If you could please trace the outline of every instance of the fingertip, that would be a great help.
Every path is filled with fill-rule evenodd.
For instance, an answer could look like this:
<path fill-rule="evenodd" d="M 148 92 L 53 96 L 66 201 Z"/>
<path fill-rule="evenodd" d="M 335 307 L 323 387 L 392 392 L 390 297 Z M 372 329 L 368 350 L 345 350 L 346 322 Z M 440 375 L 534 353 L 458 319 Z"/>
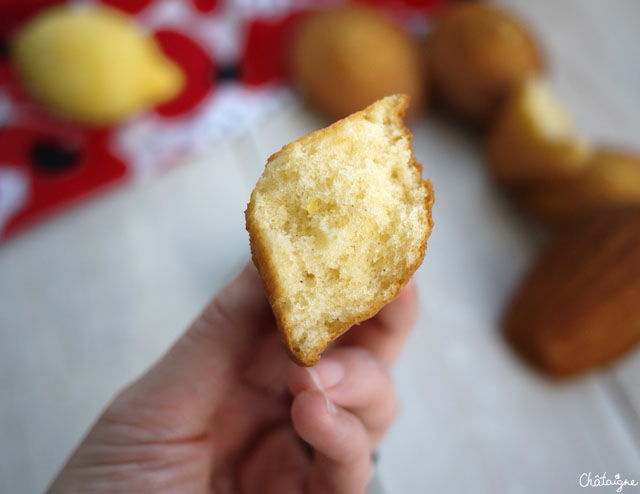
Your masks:
<path fill-rule="evenodd" d="M 331 412 L 327 404 L 326 398 L 320 390 L 306 390 L 296 396 L 292 404 L 291 415 L 293 426 L 298 435 L 318 452 L 336 462 L 347 463 L 366 453 L 369 449 L 369 442 L 366 430 L 358 418 L 338 406 L 335 413 Z"/>
<path fill-rule="evenodd" d="M 287 374 L 287 385 L 289 390 L 294 397 L 303 391 L 308 389 L 312 389 L 313 386 L 309 383 L 310 379 L 304 368 L 297 365 L 292 362 L 288 365 Z"/>
<path fill-rule="evenodd" d="M 407 284 L 405 286 L 403 290 L 403 292 L 407 292 L 410 296 L 415 297 L 417 296 L 418 288 L 417 283 L 415 279 L 415 277 L 411 277 Z"/>
<path fill-rule="evenodd" d="M 382 308 L 375 318 L 382 323 L 384 328 L 395 332 L 399 329 L 401 333 L 409 330 L 416 318 L 418 313 L 418 301 L 417 290 L 415 282 L 412 277 L 400 293 L 398 297 Z"/>
<path fill-rule="evenodd" d="M 391 303 L 397 302 L 401 304 L 408 304 L 417 303 L 417 284 L 414 277 L 412 277 L 403 288 L 396 300 Z"/>
<path fill-rule="evenodd" d="M 256 291 L 260 293 L 262 292 L 262 284 L 259 272 L 258 271 L 253 262 L 249 261 L 238 273 L 235 277 L 232 283 L 240 286 L 246 288 L 252 287 Z"/>
<path fill-rule="evenodd" d="M 343 362 L 333 356 L 324 356 L 315 366 L 306 368 L 291 364 L 288 371 L 288 385 L 290 391 L 294 396 L 302 391 L 309 389 L 319 389 L 324 391 L 337 385 L 345 378 L 345 367 Z"/>

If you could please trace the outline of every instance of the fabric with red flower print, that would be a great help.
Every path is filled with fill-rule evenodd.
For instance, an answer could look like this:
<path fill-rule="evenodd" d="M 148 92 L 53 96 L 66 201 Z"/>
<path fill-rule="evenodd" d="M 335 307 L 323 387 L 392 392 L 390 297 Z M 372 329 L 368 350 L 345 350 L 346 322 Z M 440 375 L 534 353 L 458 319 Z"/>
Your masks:
<path fill-rule="evenodd" d="M 286 85 L 285 51 L 291 29 L 307 12 L 343 2 L 327 0 L 103 0 L 97 2 L 133 15 L 151 34 L 163 51 L 181 67 L 185 75 L 185 85 L 176 97 L 117 126 L 109 128 L 91 128 L 67 121 L 50 113 L 32 100 L 12 67 L 8 49 L 12 34 L 41 10 L 66 2 L 62 0 L 0 0 L 0 239 L 39 219 L 119 183 L 146 179 L 177 162 L 187 154 L 205 149 L 217 140 L 242 131 L 274 112 L 293 97 Z M 384 9 L 412 30 L 426 18 L 446 0 L 353 0 Z"/>

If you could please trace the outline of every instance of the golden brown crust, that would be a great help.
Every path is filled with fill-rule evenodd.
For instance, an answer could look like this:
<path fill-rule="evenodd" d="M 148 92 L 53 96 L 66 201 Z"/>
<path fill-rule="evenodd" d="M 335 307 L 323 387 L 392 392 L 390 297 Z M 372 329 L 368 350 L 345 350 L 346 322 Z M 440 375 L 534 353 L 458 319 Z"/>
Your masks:
<path fill-rule="evenodd" d="M 520 22 L 508 14 L 484 5 L 474 4 L 462 4 L 449 7 L 437 22 L 434 32 L 428 41 L 425 53 L 430 78 L 437 97 L 442 100 L 445 106 L 470 123 L 483 124 L 490 120 L 506 95 L 526 77 L 542 72 L 544 65 L 542 56 L 535 40 Z"/>
<path fill-rule="evenodd" d="M 426 192 L 425 203 L 427 214 L 425 221 L 428 227 L 420 244 L 416 248 L 419 254 L 413 264 L 407 267 L 400 277 L 392 285 L 388 296 L 372 300 L 369 307 L 349 320 L 333 326 L 330 340 L 325 341 L 323 347 L 317 347 L 310 351 L 304 351 L 297 347 L 292 337 L 292 329 L 287 323 L 284 316 L 282 290 L 276 281 L 274 274 L 276 267 L 270 259 L 265 247 L 265 243 L 261 237 L 259 230 L 253 223 L 253 193 L 245 214 L 246 228 L 249 233 L 252 258 L 260 274 L 265 292 L 271 305 L 282 340 L 290 356 L 297 364 L 305 366 L 312 366 L 318 361 L 322 352 L 330 342 L 341 335 L 353 326 L 373 316 L 385 305 L 397 297 L 412 275 L 422 262 L 426 249 L 427 241 L 433 225 L 431 209 L 434 202 L 433 188 L 430 180 L 421 180 L 422 166 L 412 157 L 409 165 L 417 170 L 419 179 Z M 324 134 L 331 131 L 331 126 L 311 133 L 297 141 L 322 138 Z M 397 116 L 402 120 L 408 104 L 408 97 L 404 96 L 403 105 L 399 108 Z M 409 129 L 403 125 L 402 131 L 410 143 L 413 137 Z M 276 153 L 269 158 L 266 167 L 270 163 L 275 155 L 280 153 Z M 280 152 L 293 144 L 293 142 L 284 146 Z M 358 117 L 359 112 L 352 116 Z"/>
<path fill-rule="evenodd" d="M 596 151 L 585 171 L 573 179 L 539 185 L 535 184 L 517 191 L 517 200 L 531 214 L 552 226 L 559 226 L 600 210 L 625 206 L 640 205 L 640 157 L 625 151 L 604 149 Z"/>
<path fill-rule="evenodd" d="M 638 307 L 640 287 L 640 207 L 600 212 L 576 222 L 555 237 L 534 263 L 510 302 L 503 321 L 503 331 L 506 338 L 526 360 L 548 374 L 560 377 L 572 375 L 608 363 L 640 343 L 640 314 Z"/>
<path fill-rule="evenodd" d="M 315 106 L 331 119 L 343 118 L 361 109 L 388 94 L 405 93 L 410 95 L 412 102 L 409 113 L 414 116 L 422 109 L 424 90 L 422 69 L 417 48 L 407 34 L 373 9 L 360 5 L 347 5 L 308 15 L 296 28 L 288 55 L 289 69 L 293 83 Z"/>

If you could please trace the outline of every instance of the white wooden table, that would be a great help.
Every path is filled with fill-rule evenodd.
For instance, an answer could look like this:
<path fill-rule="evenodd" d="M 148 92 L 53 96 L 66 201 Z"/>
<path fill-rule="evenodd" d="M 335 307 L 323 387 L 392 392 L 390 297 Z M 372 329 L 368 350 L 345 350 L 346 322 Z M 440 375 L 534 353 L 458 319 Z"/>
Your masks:
<path fill-rule="evenodd" d="M 142 371 L 166 349 L 212 295 L 249 259 L 242 211 L 267 156 L 284 144 L 325 123 L 294 101 L 278 115 L 241 136 L 213 146 L 210 151 L 144 186 L 120 189 L 25 232 L 0 247 L 0 492 L 21 493 L 41 491 L 114 392 Z M 586 492 L 577 484 L 581 472 L 640 479 L 640 351 L 608 368 L 565 383 L 552 383 L 526 369 L 499 337 L 497 322 L 504 302 L 536 248 L 536 236 L 487 179 L 481 160 L 481 144 L 450 125 L 425 119 L 414 124 L 416 155 L 436 187 L 435 225 L 423 267 L 417 273 L 423 312 L 395 373 L 404 407 L 381 450 L 379 475 L 387 493 L 559 493 Z M 640 3 L 636 0 L 574 0 L 534 2 L 508 1 L 544 40 L 553 84 L 587 135 L 605 143 L 625 145 L 640 151 Z M 640 488 L 626 488 L 623 492 L 640 492 Z M 594 492 L 616 492 L 609 487 Z"/>

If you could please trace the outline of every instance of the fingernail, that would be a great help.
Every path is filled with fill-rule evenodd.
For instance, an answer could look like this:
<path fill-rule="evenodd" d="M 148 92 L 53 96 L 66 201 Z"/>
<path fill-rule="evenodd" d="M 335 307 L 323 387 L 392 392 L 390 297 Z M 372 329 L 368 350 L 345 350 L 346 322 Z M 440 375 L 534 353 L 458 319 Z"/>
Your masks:
<path fill-rule="evenodd" d="M 338 410 L 334 404 L 328 396 L 317 372 L 312 368 L 307 367 L 306 370 L 310 376 L 315 386 L 322 394 L 324 398 L 327 409 L 331 414 L 336 415 L 338 414 Z"/>
<path fill-rule="evenodd" d="M 320 381 L 325 389 L 335 386 L 344 379 L 345 371 L 344 366 L 338 361 L 324 358 L 312 368 L 319 377 Z"/>

